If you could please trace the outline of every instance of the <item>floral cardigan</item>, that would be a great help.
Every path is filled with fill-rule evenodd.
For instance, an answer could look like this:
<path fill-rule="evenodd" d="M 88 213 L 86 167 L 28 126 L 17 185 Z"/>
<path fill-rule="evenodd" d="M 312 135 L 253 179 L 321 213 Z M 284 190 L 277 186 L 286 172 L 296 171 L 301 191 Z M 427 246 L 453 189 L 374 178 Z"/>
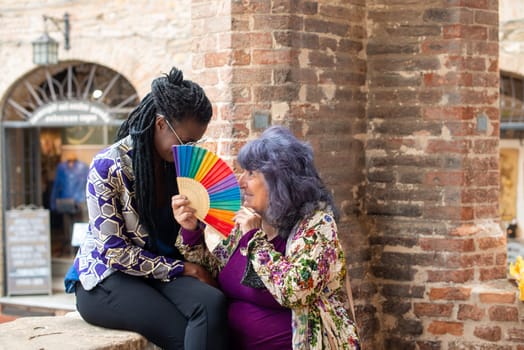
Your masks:
<path fill-rule="evenodd" d="M 344 254 L 337 236 L 337 228 L 331 212 L 324 210 L 318 210 L 312 215 L 300 221 L 289 237 L 286 246 L 286 252 L 284 256 L 275 250 L 262 230 L 258 230 L 248 244 L 246 253 L 252 267 L 274 298 L 282 305 L 292 309 L 293 349 L 319 350 L 324 349 L 360 349 L 356 327 L 350 318 L 347 307 L 348 298 L 343 286 L 346 271 Z M 188 261 L 201 263 L 215 274 L 223 268 L 234 251 L 242 235 L 241 230 L 233 230 L 229 237 L 221 242 L 210 252 L 205 248 L 203 239 L 195 241 L 194 237 L 188 237 L 189 230 L 178 236 L 177 246 Z"/>

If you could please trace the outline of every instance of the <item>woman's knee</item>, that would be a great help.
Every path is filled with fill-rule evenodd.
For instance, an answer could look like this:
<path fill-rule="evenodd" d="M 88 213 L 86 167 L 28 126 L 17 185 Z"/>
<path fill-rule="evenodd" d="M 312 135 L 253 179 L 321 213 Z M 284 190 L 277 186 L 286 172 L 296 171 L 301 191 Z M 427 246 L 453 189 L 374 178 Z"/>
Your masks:
<path fill-rule="evenodd" d="M 215 288 L 211 287 L 207 297 L 204 301 L 206 305 L 209 314 L 223 315 L 227 315 L 227 300 L 225 295 L 219 290 Z"/>

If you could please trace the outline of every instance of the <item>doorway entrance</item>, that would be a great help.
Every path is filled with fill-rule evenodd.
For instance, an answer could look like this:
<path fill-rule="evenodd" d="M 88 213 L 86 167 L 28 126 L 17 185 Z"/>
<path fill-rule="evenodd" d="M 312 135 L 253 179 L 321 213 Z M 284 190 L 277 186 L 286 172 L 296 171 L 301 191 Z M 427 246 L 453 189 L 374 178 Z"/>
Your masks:
<path fill-rule="evenodd" d="M 47 209 L 50 214 L 51 231 L 50 235 L 52 260 L 61 259 L 71 260 L 76 249 L 72 244 L 72 236 L 75 225 L 87 222 L 87 212 L 85 206 L 85 182 L 89 163 L 94 155 L 113 141 L 119 126 L 139 100 L 136 90 L 128 80 L 117 72 L 107 67 L 93 63 L 70 61 L 51 66 L 38 68 L 23 77 L 11 87 L 2 107 L 1 121 L 2 163 L 2 197 L 4 218 L 6 211 L 29 206 Z"/>

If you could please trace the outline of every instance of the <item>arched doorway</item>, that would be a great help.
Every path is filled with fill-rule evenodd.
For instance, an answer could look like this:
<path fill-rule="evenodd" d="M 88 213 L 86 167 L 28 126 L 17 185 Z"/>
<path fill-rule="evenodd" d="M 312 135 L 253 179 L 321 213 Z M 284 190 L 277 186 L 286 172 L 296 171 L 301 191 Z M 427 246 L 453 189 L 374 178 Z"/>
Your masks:
<path fill-rule="evenodd" d="M 52 256 L 70 256 L 73 252 L 71 248 L 72 223 L 76 221 L 88 221 L 85 209 L 72 218 L 62 206 L 57 206 L 59 196 L 57 188 L 59 169 L 64 164 L 81 164 L 84 172 L 93 155 L 113 141 L 117 128 L 126 116 L 139 101 L 136 90 L 128 80 L 117 72 L 107 67 L 93 63 L 76 61 L 68 61 L 56 65 L 37 68 L 20 79 L 11 87 L 2 106 L 1 123 L 3 150 L 2 160 L 3 180 L 2 198 L 4 211 L 28 205 L 49 209 L 51 213 Z"/>

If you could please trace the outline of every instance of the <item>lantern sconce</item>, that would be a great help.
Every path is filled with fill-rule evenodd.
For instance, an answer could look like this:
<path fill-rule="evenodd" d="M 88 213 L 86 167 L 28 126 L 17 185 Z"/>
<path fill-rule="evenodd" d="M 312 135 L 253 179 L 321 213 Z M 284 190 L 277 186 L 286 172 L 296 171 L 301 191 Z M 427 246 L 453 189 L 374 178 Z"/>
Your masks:
<path fill-rule="evenodd" d="M 44 23 L 44 33 L 39 38 L 32 42 L 33 50 L 33 63 L 37 65 L 49 65 L 58 63 L 58 42 L 49 35 L 47 29 L 47 20 L 51 21 L 59 31 L 63 31 L 59 24 L 63 22 L 64 47 L 66 50 L 70 50 L 70 27 L 69 14 L 66 12 L 62 18 L 57 18 L 45 15 L 43 15 Z"/>

